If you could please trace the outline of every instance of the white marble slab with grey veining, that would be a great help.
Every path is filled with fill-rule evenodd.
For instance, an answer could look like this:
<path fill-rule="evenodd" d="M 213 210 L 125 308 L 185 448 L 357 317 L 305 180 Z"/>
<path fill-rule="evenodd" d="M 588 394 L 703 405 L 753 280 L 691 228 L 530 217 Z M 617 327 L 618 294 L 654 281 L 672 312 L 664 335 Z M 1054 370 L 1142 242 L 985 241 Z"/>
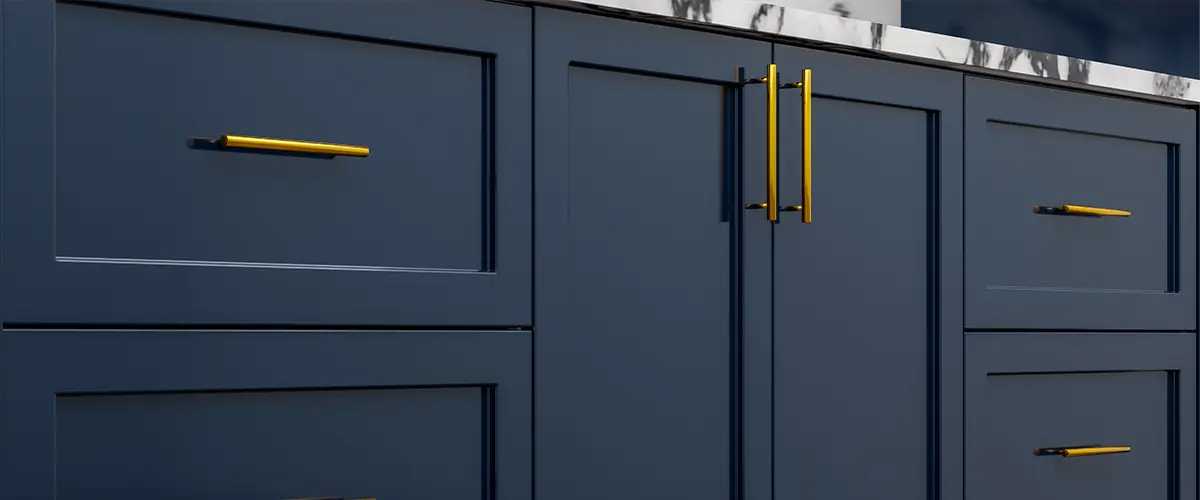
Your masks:
<path fill-rule="evenodd" d="M 569 3 L 585 7 L 598 7 L 718 26 L 731 29 L 745 30 L 863 49 L 903 58 L 917 58 L 944 65 L 974 67 L 1057 81 L 1076 86 L 1088 86 L 1122 92 L 1190 102 L 1200 102 L 1200 80 L 990 43 L 899 27 L 899 0 L 775 0 L 775 4 L 752 0 L 548 0 L 549 3 Z"/>

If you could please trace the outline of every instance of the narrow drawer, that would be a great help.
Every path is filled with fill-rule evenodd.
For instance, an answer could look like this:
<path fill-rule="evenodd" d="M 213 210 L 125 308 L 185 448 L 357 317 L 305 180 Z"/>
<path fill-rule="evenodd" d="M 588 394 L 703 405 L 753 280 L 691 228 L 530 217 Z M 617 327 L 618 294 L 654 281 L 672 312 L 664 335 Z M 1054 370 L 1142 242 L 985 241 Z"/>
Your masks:
<path fill-rule="evenodd" d="M 966 342 L 965 428 L 967 500 L 996 500 L 1019 498 L 1035 500 L 1073 498 L 1168 500 L 1195 497 L 1195 342 L 1193 334 L 968 334 Z"/>
<path fill-rule="evenodd" d="M 531 496 L 531 345 L 529 332 L 363 332 L 266 332 L 148 331 L 132 332 L 6 331 L 0 346 L 0 411 L 7 425 L 0 429 L 0 476 L 7 498 L 77 500 L 108 498 L 139 500 L 283 499 L 325 497 L 451 500 L 521 500 Z"/>
<path fill-rule="evenodd" d="M 4 166 L 5 322 L 144 324 L 164 323 L 281 324 L 529 325 L 531 320 L 530 16 L 526 8 L 478 2 L 444 4 L 392 2 L 395 24 L 414 27 L 429 20 L 410 14 L 438 10 L 468 17 L 498 14 L 484 30 L 449 41 L 415 28 L 400 40 L 348 39 L 334 34 L 243 25 L 49 1 L 13 9 L 11 22 L 31 26 L 10 36 L 6 62 L 21 72 L 5 72 L 8 124 Z M 316 155 L 297 155 L 296 145 L 276 146 L 230 141 L 211 143 L 228 135 L 290 140 Z M 364 146 L 367 152 L 332 150 L 326 144 Z M 350 8 L 343 15 L 352 18 L 370 13 Z M 243 2 L 206 2 L 215 7 Z"/>
<path fill-rule="evenodd" d="M 965 319 L 967 328 L 1183 330 L 1195 328 L 1196 194 L 1195 111 L 1167 106 L 978 78 L 968 78 L 965 130 Z"/>

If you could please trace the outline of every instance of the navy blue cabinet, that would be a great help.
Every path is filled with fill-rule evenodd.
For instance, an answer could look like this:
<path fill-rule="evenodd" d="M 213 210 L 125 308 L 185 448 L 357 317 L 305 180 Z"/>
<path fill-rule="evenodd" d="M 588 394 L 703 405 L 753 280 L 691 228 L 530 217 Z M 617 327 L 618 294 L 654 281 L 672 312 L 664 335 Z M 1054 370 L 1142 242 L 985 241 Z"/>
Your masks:
<path fill-rule="evenodd" d="M 998 332 L 968 334 L 966 342 L 965 412 L 966 422 L 966 498 L 972 500 L 998 500 L 1016 497 L 1049 498 L 1114 498 L 1183 499 L 1196 497 L 1196 341 L 1194 333 L 1030 333 Z"/>
<path fill-rule="evenodd" d="M 966 334 L 963 384 L 965 496 L 970 500 L 990 500 L 1022 495 L 1038 498 L 1081 497 L 1195 498 L 1196 492 L 1196 115 L 1191 109 L 969 76 L 964 85 L 964 305 Z"/>
<path fill-rule="evenodd" d="M 5 1 L 2 6 L 3 64 L 2 218 L 0 384 L 0 497 L 34 500 L 107 498 L 272 499 L 326 497 L 523 500 L 532 497 L 532 10 L 493 2 L 197 2 L 89 3 Z"/>
<path fill-rule="evenodd" d="M 1139 495 L 1165 499 L 1195 497 L 1196 121 L 1194 110 L 982 78 L 951 71 L 668 25 L 508 2 L 262 2 L 123 0 L 83 3 L 0 0 L 3 49 L 0 213 L 0 496 L 32 500 L 105 498 L 270 499 L 339 496 L 392 499 L 763 500 L 800 498 L 984 500 L 1006 496 Z M 1091 442 L 1133 446 L 1133 453 L 1082 461 L 1032 455 L 1031 447 L 1087 447 Z"/>
<path fill-rule="evenodd" d="M 530 334 L 526 331 L 165 331 L 9 330 L 0 338 L 0 489 L 4 498 L 36 500 L 114 498 L 149 500 L 167 497 L 189 500 L 309 498 L 327 496 L 453 500 L 525 500 L 530 498 L 531 424 Z"/>
<path fill-rule="evenodd" d="M 1010 329 L 1189 330 L 1196 329 L 1196 113 L 1189 109 L 968 76 L 966 83 L 965 163 L 966 215 L 966 327 Z M 1096 209 L 1119 210 L 1115 215 L 1088 216 Z M 1065 212 L 1063 206 L 1074 206 L 1083 216 Z"/>
<path fill-rule="evenodd" d="M 761 165 L 764 109 L 762 88 L 746 87 L 744 100 L 734 73 L 739 66 L 762 72 L 770 62 L 771 44 L 698 32 L 551 10 L 537 10 L 536 219 L 536 489 L 540 498 L 581 500 L 690 498 L 695 500 L 731 498 L 739 487 L 739 270 L 738 221 L 743 213 L 737 196 L 742 164 Z"/>
<path fill-rule="evenodd" d="M 961 365 L 961 292 L 953 277 L 943 302 L 940 241 L 961 239 L 961 218 L 938 216 L 944 205 L 961 213 L 961 74 L 777 45 L 773 47 L 748 40 L 549 10 L 537 11 L 537 185 L 536 380 L 537 492 L 552 498 L 768 498 L 796 496 L 927 499 L 942 487 L 940 383 L 943 324 L 949 328 L 947 366 Z M 772 132 L 777 134 L 778 219 L 772 222 L 761 204 L 768 199 Z M 804 129 L 811 128 L 811 224 L 803 224 L 803 188 Z M 805 125 L 803 89 L 783 84 L 799 80 L 805 68 L 814 74 L 811 122 Z M 766 85 L 738 83 L 763 77 L 773 61 L 779 72 L 777 101 L 770 101 Z M 947 242 L 950 265 L 961 262 L 961 250 Z M 858 481 L 864 470 L 872 470 L 873 481 Z M 741 81 L 733 79 L 737 67 L 746 69 Z"/>
<path fill-rule="evenodd" d="M 955 409 L 943 416 L 942 400 L 952 409 L 961 393 L 953 381 L 955 366 L 961 363 L 961 302 L 957 263 L 961 262 L 961 218 L 962 146 L 962 74 L 776 44 L 774 57 L 784 81 L 802 80 L 802 70 L 811 70 L 809 200 L 805 200 L 804 105 L 801 89 L 786 89 L 780 95 L 779 197 L 781 206 L 810 205 L 798 211 L 780 212 L 778 223 L 771 225 L 761 213 L 747 212 L 746 226 L 747 246 L 771 248 L 772 272 L 765 272 L 766 251 L 747 256 L 746 293 L 774 304 L 770 314 L 754 303 L 746 308 L 774 319 L 772 340 L 775 498 L 819 498 L 925 500 L 960 486 L 956 439 L 942 440 L 943 432 L 954 434 Z M 762 184 L 748 187 L 747 196 L 758 195 Z M 943 366 L 950 381 L 943 388 Z M 806 208 L 812 222 L 803 222 Z"/>
<path fill-rule="evenodd" d="M 526 8 L 489 2 L 145 2 L 190 14 L 51 2 L 10 2 L 5 5 L 6 68 L 22 68 L 5 72 L 4 226 L 3 289 L 5 322 L 77 324 L 179 324 L 529 325 L 531 321 L 531 11 Z M 369 147 L 369 157 L 316 158 L 255 154 L 255 150 L 189 149 L 192 138 L 218 139 L 228 134 Z"/>

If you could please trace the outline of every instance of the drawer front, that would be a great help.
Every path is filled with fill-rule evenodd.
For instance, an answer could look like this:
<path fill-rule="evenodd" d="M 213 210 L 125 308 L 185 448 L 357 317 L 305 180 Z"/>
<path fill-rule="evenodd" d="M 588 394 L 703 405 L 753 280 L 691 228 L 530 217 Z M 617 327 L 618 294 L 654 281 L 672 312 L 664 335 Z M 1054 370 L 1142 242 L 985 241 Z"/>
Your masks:
<path fill-rule="evenodd" d="M 483 41 L 476 32 L 459 39 L 478 53 L 453 45 L 418 47 L 401 45 L 428 42 L 419 28 L 402 40 L 353 40 L 298 30 L 287 31 L 90 6 L 17 3 L 9 9 L 7 23 L 29 25 L 11 36 L 8 62 L 29 70 L 8 73 L 6 144 L 17 144 L 5 156 L 5 258 L 6 322 L 154 323 L 158 322 L 509 325 L 529 325 L 531 312 L 530 41 L 528 8 L 461 1 L 439 7 L 467 18 L 496 14 Z M 302 157 L 262 148 L 216 148 L 206 140 L 229 134 L 365 146 L 370 156 Z M 429 22 L 412 15 L 436 9 L 422 2 L 360 2 L 392 5 L 390 14 L 400 26 Z M 345 16 L 365 15 L 349 8 Z"/>
<path fill-rule="evenodd" d="M 965 397 L 966 488 L 968 500 L 1092 498 L 1099 499 L 1162 499 L 1195 498 L 1195 342 L 1193 334 L 1040 334 L 968 334 Z"/>
<path fill-rule="evenodd" d="M 966 323 L 968 328 L 1184 330 L 1195 328 L 1195 292 L 1196 132 L 1194 111 L 1165 106 L 969 77 L 966 92 L 965 235 Z M 1128 211 L 1128 216 L 1081 216 L 1060 212 L 1064 205 Z"/>
<path fill-rule="evenodd" d="M 169 497 L 183 500 L 311 498 L 315 497 L 516 500 L 531 496 L 531 345 L 529 332 L 66 332 L 7 331 L 2 342 L 0 408 L 8 425 L 0 429 L 0 480 L 8 497 L 33 500 L 114 498 L 147 500 Z"/>

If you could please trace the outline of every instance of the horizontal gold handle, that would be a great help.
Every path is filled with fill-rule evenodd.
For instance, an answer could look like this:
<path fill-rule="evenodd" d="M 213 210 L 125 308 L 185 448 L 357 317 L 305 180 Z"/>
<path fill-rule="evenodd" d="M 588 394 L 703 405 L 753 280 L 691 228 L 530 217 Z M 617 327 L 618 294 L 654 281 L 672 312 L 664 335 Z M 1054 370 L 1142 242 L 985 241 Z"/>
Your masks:
<path fill-rule="evenodd" d="M 216 139 L 195 137 L 189 139 L 188 148 L 197 149 L 294 154 L 302 156 L 312 156 L 324 158 L 332 158 L 337 156 L 368 157 L 370 153 L 369 148 L 364 146 L 257 137 L 225 134 Z"/>
<path fill-rule="evenodd" d="M 1080 216 L 1103 217 L 1107 216 L 1118 217 L 1127 217 L 1131 216 L 1131 212 L 1126 210 L 1093 207 L 1074 205 L 1063 205 L 1058 207 L 1048 206 L 1034 206 L 1034 213 L 1052 215 L 1071 215 Z"/>
<path fill-rule="evenodd" d="M 1039 448 L 1034 450 L 1034 455 L 1041 456 L 1055 455 L 1069 458 L 1076 457 L 1090 456 L 1127 453 L 1131 451 L 1131 446 L 1112 446 L 1090 445 L 1088 446 L 1068 447 Z"/>

